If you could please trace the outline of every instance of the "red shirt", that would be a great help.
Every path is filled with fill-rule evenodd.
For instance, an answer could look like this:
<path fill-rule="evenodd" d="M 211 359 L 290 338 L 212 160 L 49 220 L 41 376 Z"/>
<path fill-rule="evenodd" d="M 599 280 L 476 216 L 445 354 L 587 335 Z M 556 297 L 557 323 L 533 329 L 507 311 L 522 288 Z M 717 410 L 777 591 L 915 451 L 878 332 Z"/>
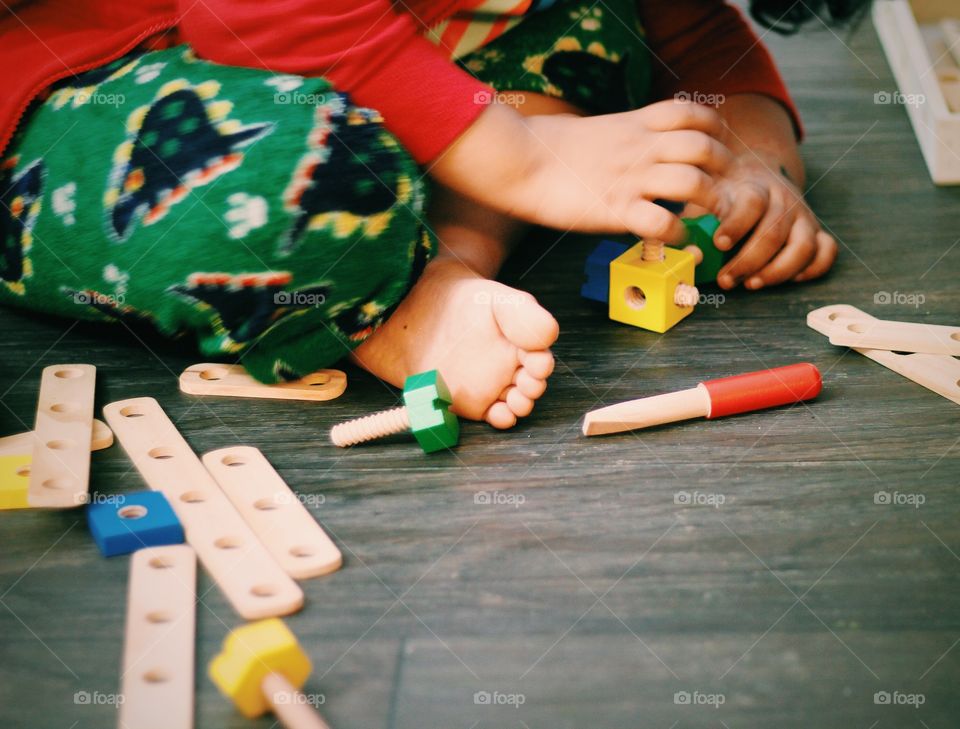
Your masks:
<path fill-rule="evenodd" d="M 431 161 L 456 139 L 485 108 L 475 93 L 488 87 L 452 63 L 444 52 L 421 36 L 423 31 L 474 0 L 405 0 L 399 10 L 388 0 L 99 0 L 5 0 L 9 8 L 0 15 L 0 68 L 4 69 L 4 92 L 0 99 L 0 154 L 4 151 L 29 102 L 53 82 L 113 60 L 162 30 L 176 28 L 182 41 L 189 43 L 201 58 L 223 64 L 261 68 L 307 76 L 324 75 L 358 104 L 380 110 L 387 126 L 421 164 Z M 704 94 L 762 93 L 779 100 L 791 113 L 799 131 L 799 118 L 771 58 L 738 11 L 717 0 L 641 0 L 648 44 L 655 55 L 656 92 L 665 97 L 684 90 Z"/>

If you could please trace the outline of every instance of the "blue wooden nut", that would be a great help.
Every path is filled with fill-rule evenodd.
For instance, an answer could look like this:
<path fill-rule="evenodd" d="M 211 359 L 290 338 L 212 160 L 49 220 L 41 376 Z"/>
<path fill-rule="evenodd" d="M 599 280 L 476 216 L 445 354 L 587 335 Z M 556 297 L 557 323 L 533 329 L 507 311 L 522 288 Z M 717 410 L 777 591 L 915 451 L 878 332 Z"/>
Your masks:
<path fill-rule="evenodd" d="M 107 557 L 130 553 L 145 547 L 184 543 L 183 528 L 165 496 L 160 491 L 141 491 L 118 496 L 110 501 L 90 504 L 87 508 L 88 527 L 93 538 L 103 555 Z"/>
<path fill-rule="evenodd" d="M 630 246 L 620 242 L 604 240 L 599 243 L 586 260 L 584 268 L 586 279 L 581 289 L 581 297 L 607 304 L 609 297 L 610 263 L 628 250 Z"/>

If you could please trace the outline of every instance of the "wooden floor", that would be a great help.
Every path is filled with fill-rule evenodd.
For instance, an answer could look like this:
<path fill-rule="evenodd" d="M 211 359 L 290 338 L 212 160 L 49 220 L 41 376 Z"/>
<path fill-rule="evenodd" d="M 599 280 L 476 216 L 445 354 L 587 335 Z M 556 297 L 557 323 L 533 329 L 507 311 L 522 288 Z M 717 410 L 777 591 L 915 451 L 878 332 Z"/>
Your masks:
<path fill-rule="evenodd" d="M 854 353 L 834 347 L 803 323 L 807 310 L 843 301 L 883 317 L 956 324 L 960 313 L 960 190 L 932 187 L 902 107 L 874 104 L 874 93 L 896 88 L 868 22 L 849 38 L 821 31 L 790 40 L 770 39 L 805 115 L 812 203 L 842 243 L 842 256 L 829 278 L 811 285 L 729 296 L 661 336 L 615 324 L 577 295 L 586 245 L 569 235 L 528 247 L 506 275 L 538 296 L 561 322 L 557 371 L 537 412 L 508 434 L 467 423 L 458 450 L 426 457 L 406 439 L 341 452 L 327 443 L 331 423 L 396 403 L 397 393 L 355 370 L 344 398 L 321 405 L 196 399 L 179 394 L 175 375 L 198 356 L 154 341 L 143 343 L 119 331 L 0 311 L 0 434 L 19 432 L 31 418 L 43 365 L 84 361 L 99 367 L 97 403 L 147 394 L 159 399 L 197 453 L 238 443 L 258 446 L 297 491 L 326 499 L 314 512 L 345 553 L 345 568 L 330 577 L 305 583 L 308 605 L 289 621 L 316 665 L 307 686 L 334 729 L 568 728 L 573 729 L 835 727 L 955 727 L 960 713 L 960 428 L 960 408 Z M 112 705 L 95 703 L 118 690 L 128 558 L 101 559 L 79 511 L 0 515 L 0 726 L 37 729 L 101 729 L 115 724 Z M 701 379 L 803 360 L 815 362 L 824 374 L 824 394 L 811 405 L 587 441 L 578 433 L 582 414 L 597 405 L 694 385 Z M 204 573 L 200 585 L 196 722 L 199 728 L 272 726 L 240 719 L 207 679 L 204 668 L 237 618 Z M 144 488 L 120 447 L 114 447 L 93 456 L 94 489 L 105 494 Z M 925 497 L 920 508 L 874 504 L 881 490 Z M 874 304 L 879 291 L 924 297 L 921 306 Z M 689 506 L 675 503 L 682 490 L 722 505 Z M 877 704 L 876 691 L 922 706 Z M 75 692 L 88 692 L 91 704 L 76 703 Z M 477 504 L 481 490 L 496 504 Z"/>

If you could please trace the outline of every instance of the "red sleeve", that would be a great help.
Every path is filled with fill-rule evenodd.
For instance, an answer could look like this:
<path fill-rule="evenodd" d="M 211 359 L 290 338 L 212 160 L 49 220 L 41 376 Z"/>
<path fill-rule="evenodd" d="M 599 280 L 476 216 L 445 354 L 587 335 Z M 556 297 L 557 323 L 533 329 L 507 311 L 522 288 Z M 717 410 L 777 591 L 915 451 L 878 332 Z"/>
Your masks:
<path fill-rule="evenodd" d="M 798 138 L 802 137 L 803 129 L 799 114 L 769 52 L 751 28 L 739 9 L 730 6 L 721 0 L 640 0 L 640 13 L 647 35 L 647 41 L 654 55 L 654 91 L 658 98 L 667 98 L 682 92 L 695 95 L 755 93 L 765 95 L 781 103 L 792 118 Z"/>
<path fill-rule="evenodd" d="M 487 86 L 453 64 L 439 49 L 419 35 L 414 19 L 407 13 L 394 11 L 391 0 L 204 0 L 200 2 L 180 0 L 184 10 L 180 25 L 182 36 L 202 58 L 222 64 L 261 68 L 298 75 L 327 77 L 339 90 L 348 92 L 355 104 L 376 109 L 384 116 L 385 124 L 418 161 L 426 164 L 451 144 L 475 119 L 490 101 Z"/>

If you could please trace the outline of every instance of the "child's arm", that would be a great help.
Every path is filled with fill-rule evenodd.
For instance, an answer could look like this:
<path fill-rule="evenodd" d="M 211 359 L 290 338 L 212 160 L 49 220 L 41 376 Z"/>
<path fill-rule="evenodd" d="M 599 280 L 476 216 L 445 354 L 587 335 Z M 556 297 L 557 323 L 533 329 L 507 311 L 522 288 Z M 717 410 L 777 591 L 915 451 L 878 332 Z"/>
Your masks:
<path fill-rule="evenodd" d="M 804 201 L 799 188 L 805 175 L 796 142 L 801 130 L 799 116 L 770 56 L 739 11 L 718 0 L 643 0 L 641 7 L 651 49 L 655 55 L 656 91 L 664 96 L 677 94 L 717 106 L 726 127 L 721 139 L 736 155 L 725 176 L 732 202 L 714 239 L 724 249 L 753 232 L 717 278 L 723 287 L 731 287 L 744 280 L 750 289 L 791 280 L 807 280 L 826 273 L 836 257 L 836 242 L 824 231 Z"/>
<path fill-rule="evenodd" d="M 586 231 L 625 232 L 676 242 L 685 236 L 679 219 L 651 201 L 658 198 L 689 200 L 711 209 L 716 209 L 715 176 L 729 164 L 730 152 L 716 140 L 724 128 L 718 113 L 706 107 L 666 102 L 634 112 L 586 119 L 563 115 L 525 118 L 509 107 L 491 103 L 487 87 L 459 68 L 420 35 L 412 17 L 394 10 L 391 0 L 287 0 L 283 3 L 254 0 L 183 0 L 182 34 L 203 58 L 224 64 L 257 67 L 308 76 L 324 75 L 358 104 L 381 110 L 385 125 L 429 172 L 447 186 L 496 210 L 542 225 Z"/>

